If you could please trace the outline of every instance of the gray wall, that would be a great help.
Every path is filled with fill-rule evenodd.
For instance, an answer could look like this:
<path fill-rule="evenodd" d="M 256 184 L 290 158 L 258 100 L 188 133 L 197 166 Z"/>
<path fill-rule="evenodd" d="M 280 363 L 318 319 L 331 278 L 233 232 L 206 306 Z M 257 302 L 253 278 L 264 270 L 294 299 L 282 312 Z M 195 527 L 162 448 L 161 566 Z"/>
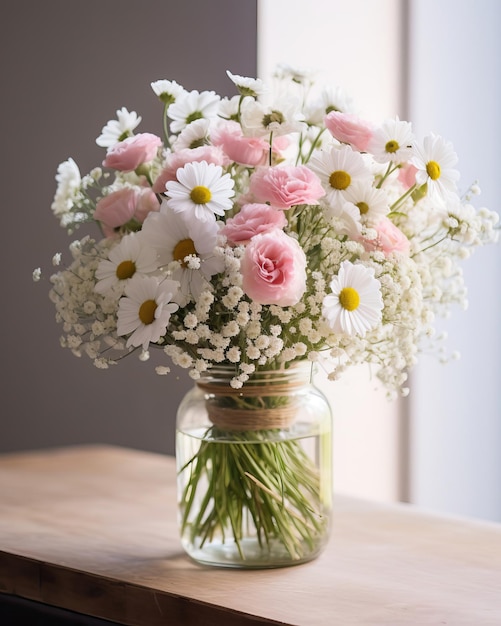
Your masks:
<path fill-rule="evenodd" d="M 153 79 L 173 79 L 190 89 L 214 89 L 223 96 L 235 93 L 224 71 L 250 76 L 256 75 L 256 0 L 235 1 L 171 0 L 44 0 L 7 0 L 3 6 L 0 30 L 2 93 L 2 245 L 0 249 L 3 284 L 0 312 L 2 333 L 1 350 L 3 366 L 1 382 L 0 452 L 91 442 L 110 443 L 172 454 L 176 405 L 192 384 L 186 373 L 178 370 L 166 378 L 155 375 L 152 363 L 141 363 L 133 356 L 108 371 L 96 370 L 88 358 L 76 359 L 70 352 L 59 347 L 59 331 L 48 296 L 49 282 L 32 283 L 32 270 L 40 265 L 50 275 L 52 254 L 66 251 L 71 240 L 51 213 L 57 164 L 71 156 L 77 161 L 83 174 L 101 161 L 104 153 L 94 143 L 103 126 L 122 105 L 144 117 L 139 130 L 161 134 L 161 108 L 149 85 Z"/>

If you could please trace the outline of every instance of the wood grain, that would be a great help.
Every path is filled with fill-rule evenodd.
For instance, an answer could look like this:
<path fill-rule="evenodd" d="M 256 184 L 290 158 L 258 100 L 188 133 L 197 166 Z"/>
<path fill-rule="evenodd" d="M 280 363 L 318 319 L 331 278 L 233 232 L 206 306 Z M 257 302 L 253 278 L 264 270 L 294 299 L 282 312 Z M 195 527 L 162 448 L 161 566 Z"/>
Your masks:
<path fill-rule="evenodd" d="M 397 626 L 406 625 L 499 626 L 501 622 L 501 525 L 427 514 L 408 505 L 385 505 L 336 496 L 333 532 L 328 548 L 315 562 L 277 570 L 245 571 L 202 567 L 188 560 L 179 544 L 176 517 L 175 459 L 138 451 L 106 446 L 87 446 L 0 456 L 0 591 L 133 626 L 180 625 L 199 624 L 219 626 L 271 623 L 299 626 Z"/>

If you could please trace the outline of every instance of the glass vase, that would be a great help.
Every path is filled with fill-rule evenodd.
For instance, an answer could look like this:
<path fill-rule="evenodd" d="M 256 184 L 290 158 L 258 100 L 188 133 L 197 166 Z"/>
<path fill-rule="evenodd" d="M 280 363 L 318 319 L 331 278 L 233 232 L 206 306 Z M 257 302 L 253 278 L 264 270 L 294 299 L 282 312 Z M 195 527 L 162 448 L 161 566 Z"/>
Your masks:
<path fill-rule="evenodd" d="M 229 384 L 235 373 L 234 368 L 211 369 L 210 374 L 198 381 L 181 402 L 177 417 L 176 454 L 178 477 L 178 505 L 181 542 L 188 555 L 198 563 L 239 568 L 272 568 L 304 563 L 316 557 L 325 545 L 329 536 L 332 501 L 332 423 L 330 407 L 324 395 L 312 384 L 312 363 L 300 362 L 286 369 L 256 372 L 239 390 Z"/>

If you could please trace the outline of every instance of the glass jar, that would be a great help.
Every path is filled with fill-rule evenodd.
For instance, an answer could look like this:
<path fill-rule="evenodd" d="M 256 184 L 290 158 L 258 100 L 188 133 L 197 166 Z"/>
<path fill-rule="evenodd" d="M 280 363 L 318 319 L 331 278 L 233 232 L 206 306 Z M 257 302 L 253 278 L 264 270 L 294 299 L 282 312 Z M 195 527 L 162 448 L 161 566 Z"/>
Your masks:
<path fill-rule="evenodd" d="M 176 451 L 178 478 L 179 523 L 182 545 L 191 558 L 200 563 L 237 568 L 272 568 L 303 563 L 316 557 L 325 545 L 329 536 L 332 501 L 332 423 L 330 407 L 326 397 L 312 384 L 312 364 L 306 361 L 294 364 L 286 369 L 255 372 L 239 390 L 229 384 L 236 370 L 227 366 L 213 369 L 188 392 L 180 404 L 177 416 Z"/>

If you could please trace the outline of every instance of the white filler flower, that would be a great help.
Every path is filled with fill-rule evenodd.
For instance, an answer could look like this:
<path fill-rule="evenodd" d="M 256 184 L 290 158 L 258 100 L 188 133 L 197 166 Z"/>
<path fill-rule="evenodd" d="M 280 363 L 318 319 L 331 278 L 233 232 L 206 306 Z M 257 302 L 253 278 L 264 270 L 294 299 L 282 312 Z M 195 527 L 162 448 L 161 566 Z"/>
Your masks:
<path fill-rule="evenodd" d="M 373 328 L 381 321 L 382 315 L 383 303 L 379 281 L 374 276 L 374 270 L 365 266 L 344 261 L 341 265 L 337 276 L 330 281 L 331 294 L 324 297 L 322 313 L 333 332 L 365 336 L 367 331 Z"/>

